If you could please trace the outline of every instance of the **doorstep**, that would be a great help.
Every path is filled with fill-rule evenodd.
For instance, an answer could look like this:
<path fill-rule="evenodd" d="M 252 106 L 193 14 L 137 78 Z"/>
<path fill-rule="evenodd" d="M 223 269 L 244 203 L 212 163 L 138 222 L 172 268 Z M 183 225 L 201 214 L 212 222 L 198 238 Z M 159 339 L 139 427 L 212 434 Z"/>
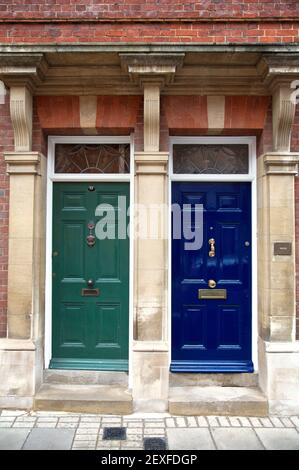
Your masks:
<path fill-rule="evenodd" d="M 268 403 L 265 396 L 258 387 L 234 387 L 212 386 L 178 386 L 170 388 L 169 397 L 169 414 L 190 416 L 199 415 L 220 415 L 243 416 L 268 416 Z"/>
<path fill-rule="evenodd" d="M 40 411 L 62 411 L 79 413 L 128 414 L 133 413 L 133 405 L 132 396 L 128 389 L 119 385 L 72 385 L 43 383 L 35 396 L 32 409 Z"/>

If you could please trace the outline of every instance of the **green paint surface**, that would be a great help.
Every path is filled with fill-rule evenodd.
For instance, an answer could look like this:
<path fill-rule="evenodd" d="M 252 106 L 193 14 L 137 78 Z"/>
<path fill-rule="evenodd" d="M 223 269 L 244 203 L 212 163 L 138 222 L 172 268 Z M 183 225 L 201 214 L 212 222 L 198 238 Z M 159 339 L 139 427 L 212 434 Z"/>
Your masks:
<path fill-rule="evenodd" d="M 52 253 L 53 271 L 52 359 L 49 368 L 113 370 L 127 370 L 128 364 L 129 276 L 129 240 L 127 236 L 123 239 L 118 235 L 121 218 L 128 224 L 128 217 L 125 210 L 119 204 L 119 196 L 126 197 L 127 208 L 129 204 L 129 183 L 93 183 L 94 191 L 88 189 L 91 183 L 67 183 L 54 183 L 53 194 L 53 248 Z M 88 246 L 86 238 L 90 233 L 94 235 L 102 222 L 103 231 L 116 232 L 115 239 L 100 239 L 96 237 L 94 246 Z M 82 295 L 82 290 L 88 287 L 87 280 L 93 280 L 93 289 L 99 289 L 99 295 L 89 297 Z M 101 204 L 109 204 L 115 211 L 105 211 L 96 215 L 96 208 Z M 95 229 L 89 230 L 88 225 L 91 221 L 96 225 Z"/>

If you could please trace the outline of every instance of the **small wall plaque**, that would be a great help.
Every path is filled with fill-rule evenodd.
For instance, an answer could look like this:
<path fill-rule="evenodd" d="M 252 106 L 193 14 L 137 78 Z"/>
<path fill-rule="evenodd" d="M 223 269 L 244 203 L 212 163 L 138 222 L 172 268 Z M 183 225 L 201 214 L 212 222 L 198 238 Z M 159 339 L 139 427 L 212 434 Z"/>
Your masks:
<path fill-rule="evenodd" d="M 292 243 L 288 242 L 275 242 L 274 245 L 274 255 L 284 256 L 285 255 L 291 255 L 292 253 Z"/>

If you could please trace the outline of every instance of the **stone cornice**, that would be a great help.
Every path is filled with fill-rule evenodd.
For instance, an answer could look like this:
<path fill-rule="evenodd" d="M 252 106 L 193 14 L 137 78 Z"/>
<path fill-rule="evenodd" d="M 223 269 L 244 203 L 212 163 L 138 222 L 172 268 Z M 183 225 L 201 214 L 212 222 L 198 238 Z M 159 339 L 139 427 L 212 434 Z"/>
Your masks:
<path fill-rule="evenodd" d="M 137 53 L 174 53 L 172 54 L 191 52 L 232 52 L 236 53 L 240 52 L 269 53 L 282 53 L 286 56 L 290 56 L 295 53 L 299 54 L 299 40 L 296 44 L 283 44 L 279 43 L 267 44 L 229 44 L 217 43 L 213 44 L 199 43 L 158 42 L 154 43 L 137 43 L 102 42 L 98 42 L 88 43 L 84 42 L 72 43 L 62 42 L 58 44 L 48 43 L 39 44 L 33 43 L 19 43 L 9 44 L 0 42 L 0 53 L 4 53 L 14 55 L 18 53 L 44 53 L 67 52 L 100 52 Z"/>
<path fill-rule="evenodd" d="M 0 78 L 8 87 L 25 85 L 33 94 L 45 95 L 118 94 L 139 94 L 145 80 L 159 81 L 162 94 L 171 94 L 180 95 L 184 94 L 231 95 L 263 95 L 272 94 L 279 85 L 289 83 L 299 75 L 299 45 L 246 45 L 156 44 L 142 44 L 93 43 L 95 44 L 26 45 L 28 44 L 0 45 Z M 111 64 L 101 60 L 102 54 L 111 53 Z M 232 54 L 226 63 L 219 58 L 219 53 Z M 115 60 L 115 52 L 121 60 L 117 64 Z M 93 60 L 85 60 L 88 55 L 93 56 Z M 244 54 L 248 52 L 248 64 Z M 194 54 L 190 62 L 189 53 Z M 132 80 L 125 80 L 129 74 Z M 198 60 L 193 59 L 198 52 Z M 185 54 L 187 59 L 183 65 Z"/>
<path fill-rule="evenodd" d="M 36 87 L 42 83 L 48 70 L 48 65 L 42 53 L 20 53 L 14 54 L 0 53 L 0 79 L 4 82 L 7 87 L 22 86 L 26 86 L 33 93 Z"/>
<path fill-rule="evenodd" d="M 294 79 L 299 77 L 299 54 L 284 54 L 276 53 L 275 55 L 271 54 L 263 54 L 257 66 L 257 72 L 261 77 L 264 84 L 269 90 L 269 91 L 274 92 L 277 87 L 288 84 Z"/>

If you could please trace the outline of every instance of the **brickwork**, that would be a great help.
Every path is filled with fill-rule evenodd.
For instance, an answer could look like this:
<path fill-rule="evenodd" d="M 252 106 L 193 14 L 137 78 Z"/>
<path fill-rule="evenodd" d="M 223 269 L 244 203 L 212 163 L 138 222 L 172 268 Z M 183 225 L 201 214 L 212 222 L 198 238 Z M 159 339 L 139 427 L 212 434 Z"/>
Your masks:
<path fill-rule="evenodd" d="M 6 322 L 7 314 L 7 275 L 8 253 L 8 239 L 9 193 L 9 182 L 6 173 L 6 165 L 3 156 L 3 152 L 13 150 L 13 132 L 10 118 L 9 107 L 9 97 L 7 93 L 4 105 L 0 103 L 0 337 L 5 337 L 7 324 Z"/>
<path fill-rule="evenodd" d="M 189 0 L 185 1 L 173 0 L 120 0 L 116 2 L 111 0 L 92 0 L 88 2 L 84 0 L 37 0 L 31 1 L 9 0 L 0 0 L 0 18 L 24 20 L 31 18 L 49 20 L 74 19 L 78 20 L 87 19 L 127 19 L 131 18 L 138 19 L 163 19 L 167 18 L 176 19 L 208 19 L 225 17 L 231 19 L 240 18 L 244 19 L 261 18 L 269 19 L 273 18 L 280 18 L 299 17 L 298 3 L 293 0 L 203 0 Z"/>
<path fill-rule="evenodd" d="M 62 23 L 32 23 L 28 24 L 22 23 L 1 23 L 0 28 L 0 42 L 9 44 L 18 43 L 31 43 L 35 44 L 50 43 L 82 43 L 103 42 L 110 43 L 114 42 L 123 43 L 165 43 L 169 42 L 174 43 L 229 44 L 242 44 L 297 43 L 299 36 L 299 21 L 267 23 L 241 22 L 230 23 L 226 22 L 184 23 L 163 22 L 145 23 L 131 21 L 126 24 L 120 23 L 72 23 L 68 22 Z"/>

